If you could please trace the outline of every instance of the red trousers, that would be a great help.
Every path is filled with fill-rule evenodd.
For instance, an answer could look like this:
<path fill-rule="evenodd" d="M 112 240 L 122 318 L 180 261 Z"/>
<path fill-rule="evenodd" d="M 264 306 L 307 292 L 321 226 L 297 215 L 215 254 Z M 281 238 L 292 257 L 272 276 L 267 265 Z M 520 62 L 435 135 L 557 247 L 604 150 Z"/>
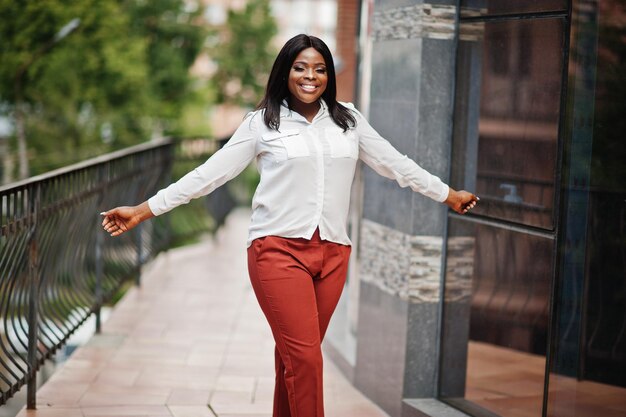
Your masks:
<path fill-rule="evenodd" d="M 323 368 L 321 344 L 332 314 L 339 300 L 346 277 L 351 247 L 321 240 L 317 229 L 311 240 L 299 238 L 285 238 L 270 236 L 254 240 L 248 250 L 248 265 L 251 282 L 260 306 L 270 325 L 276 345 L 275 351 L 276 377 L 273 417 L 324 417 L 323 394 Z"/>

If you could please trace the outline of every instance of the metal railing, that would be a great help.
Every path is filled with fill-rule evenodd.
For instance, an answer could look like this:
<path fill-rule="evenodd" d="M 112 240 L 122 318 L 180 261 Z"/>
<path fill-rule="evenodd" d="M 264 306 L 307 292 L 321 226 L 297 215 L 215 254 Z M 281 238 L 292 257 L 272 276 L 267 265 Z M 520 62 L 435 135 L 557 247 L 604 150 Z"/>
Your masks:
<path fill-rule="evenodd" d="M 124 282 L 133 277 L 139 280 L 141 264 L 169 245 L 167 218 L 157 218 L 115 239 L 109 238 L 100 227 L 102 210 L 120 205 L 141 202 L 169 181 L 174 157 L 174 146 L 172 140 L 162 140 L 133 147 L 0 188 L 0 405 L 4 403 L 23 386 L 27 385 L 27 408 L 35 408 L 36 372 L 66 341 L 69 337 L 92 313 L 96 313 L 96 323 L 100 326 L 99 314 L 101 306 L 116 293 Z"/>

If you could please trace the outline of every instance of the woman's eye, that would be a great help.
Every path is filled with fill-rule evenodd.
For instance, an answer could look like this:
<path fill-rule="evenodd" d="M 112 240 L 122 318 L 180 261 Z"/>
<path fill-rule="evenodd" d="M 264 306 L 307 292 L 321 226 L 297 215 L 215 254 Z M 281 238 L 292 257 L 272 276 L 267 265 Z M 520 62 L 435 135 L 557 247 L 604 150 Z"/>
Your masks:
<path fill-rule="evenodd" d="M 293 70 L 299 72 L 304 71 L 304 68 L 302 67 L 293 67 Z"/>
<path fill-rule="evenodd" d="M 315 71 L 318 73 L 322 74 L 326 73 L 326 69 L 324 68 L 319 68 Z"/>

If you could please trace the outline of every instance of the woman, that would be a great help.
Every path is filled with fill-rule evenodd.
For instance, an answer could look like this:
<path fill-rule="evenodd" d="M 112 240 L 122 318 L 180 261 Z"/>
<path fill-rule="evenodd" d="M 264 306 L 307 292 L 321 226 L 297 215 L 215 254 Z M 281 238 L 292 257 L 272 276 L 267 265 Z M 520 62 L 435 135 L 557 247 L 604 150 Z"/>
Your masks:
<path fill-rule="evenodd" d="M 226 145 L 201 166 L 138 206 L 115 208 L 104 213 L 103 228 L 113 236 L 119 235 L 147 219 L 164 213 L 199 196 L 205 195 L 237 175 L 255 158 L 260 174 L 260 182 L 253 199 L 248 241 L 248 265 L 251 282 L 260 305 L 270 325 L 275 341 L 276 382 L 273 417 L 323 417 L 322 356 L 320 345 L 345 283 L 350 249 L 346 226 L 351 186 L 357 161 L 361 159 L 378 173 L 463 213 L 475 206 L 478 198 L 469 192 L 453 190 L 396 150 L 376 132 L 353 106 L 336 102 L 336 84 L 333 59 L 326 44 L 314 36 L 298 35 L 287 42 L 278 55 L 271 71 L 265 94 L 256 111 L 247 116 Z"/>

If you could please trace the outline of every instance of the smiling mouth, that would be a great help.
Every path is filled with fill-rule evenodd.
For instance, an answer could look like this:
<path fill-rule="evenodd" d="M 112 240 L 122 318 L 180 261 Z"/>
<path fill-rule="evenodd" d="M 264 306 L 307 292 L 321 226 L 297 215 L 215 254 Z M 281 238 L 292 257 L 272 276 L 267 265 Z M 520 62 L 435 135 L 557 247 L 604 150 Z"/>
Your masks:
<path fill-rule="evenodd" d="M 299 87 L 306 92 L 307 92 L 311 93 L 316 91 L 319 87 L 319 86 L 307 84 L 299 84 Z"/>

